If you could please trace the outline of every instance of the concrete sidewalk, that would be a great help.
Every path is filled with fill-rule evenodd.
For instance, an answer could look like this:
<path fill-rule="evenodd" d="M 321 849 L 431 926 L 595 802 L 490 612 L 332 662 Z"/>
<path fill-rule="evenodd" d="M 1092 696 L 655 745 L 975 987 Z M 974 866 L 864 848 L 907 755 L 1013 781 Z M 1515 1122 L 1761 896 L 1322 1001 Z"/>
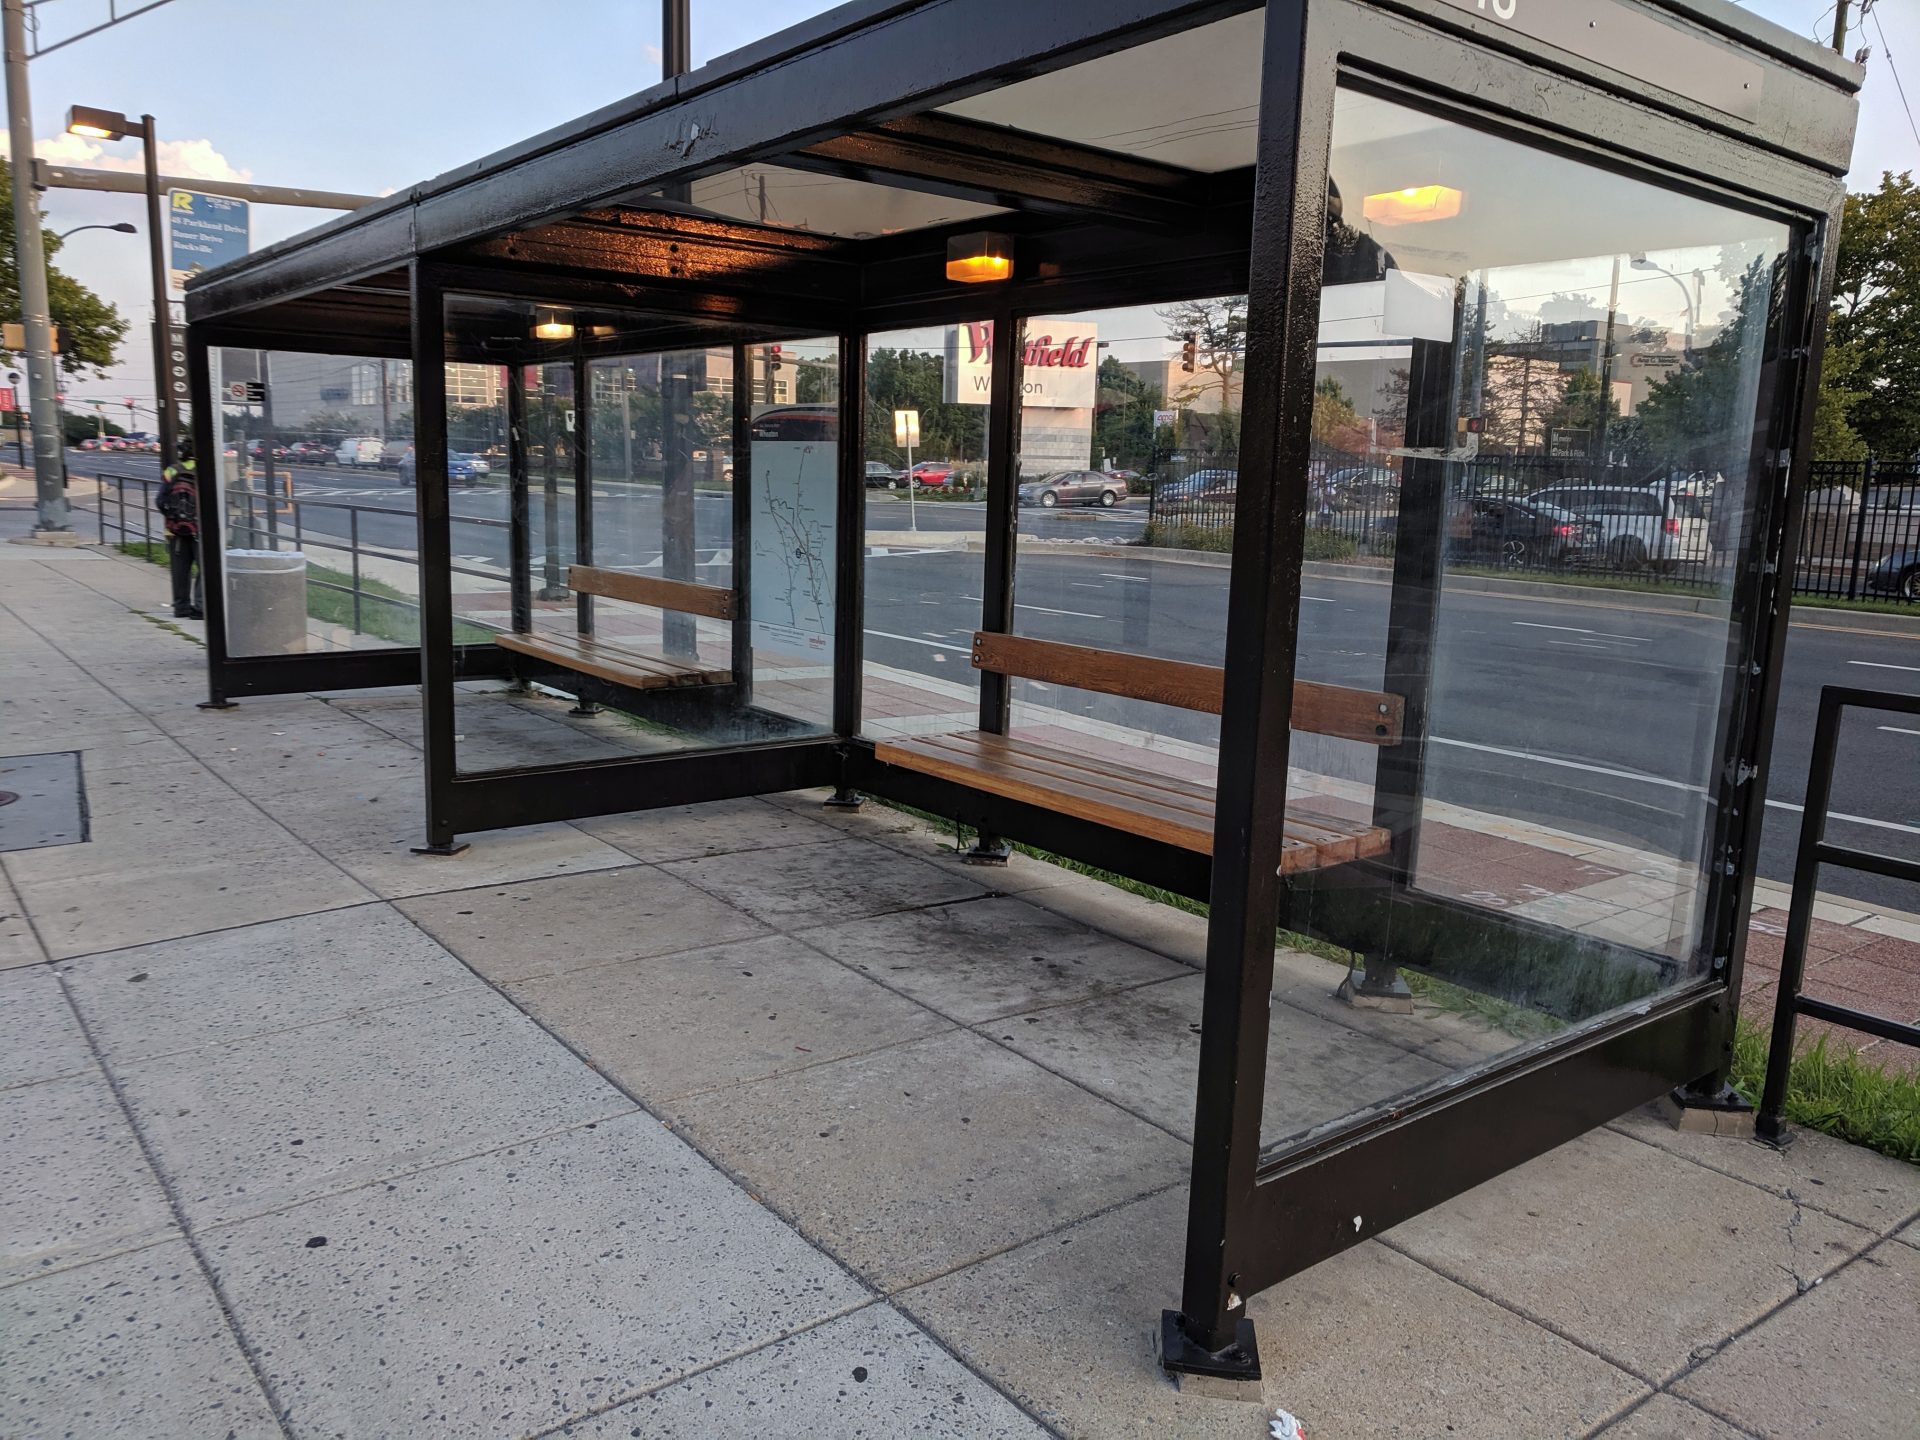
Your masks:
<path fill-rule="evenodd" d="M 1265 1435 L 1262 1410 L 1175 1394 L 1155 1371 L 1148 1336 L 1179 1287 L 1201 931 L 1191 918 L 1037 863 L 986 876 L 956 864 L 935 836 L 885 810 L 838 817 L 800 795 L 487 834 L 456 860 L 414 857 L 421 789 L 407 694 L 267 699 L 207 715 L 193 627 L 159 620 L 162 573 L 109 555 L 0 548 L 0 756 L 81 751 L 90 839 L 0 855 L 0 1138 L 9 1162 L 0 1174 L 0 1435 Z M 1920 1171 L 1813 1135 L 1787 1151 L 1686 1136 L 1633 1115 L 1256 1298 L 1270 1406 L 1285 1406 L 1320 1436 L 1908 1436 L 1920 1404 Z M 1285 955 L 1274 1014 L 1296 1045 L 1268 1104 L 1305 1121 L 1369 1083 L 1409 1084 L 1471 1052 L 1472 1034 L 1423 1015 L 1435 1039 L 1411 1050 L 1328 1006 L 1333 966 Z"/>

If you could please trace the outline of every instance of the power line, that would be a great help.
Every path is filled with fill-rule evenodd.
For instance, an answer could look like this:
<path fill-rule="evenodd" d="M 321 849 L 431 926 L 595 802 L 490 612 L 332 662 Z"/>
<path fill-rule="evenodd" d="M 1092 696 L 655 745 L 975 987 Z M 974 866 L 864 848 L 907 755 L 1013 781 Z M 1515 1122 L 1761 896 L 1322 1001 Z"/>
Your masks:
<path fill-rule="evenodd" d="M 1882 53 L 1892 77 L 1917 145 L 1920 145 L 1920 125 L 1917 125 L 1902 82 L 1877 12 L 1870 7 L 1865 13 L 1872 18 L 1880 39 Z"/>

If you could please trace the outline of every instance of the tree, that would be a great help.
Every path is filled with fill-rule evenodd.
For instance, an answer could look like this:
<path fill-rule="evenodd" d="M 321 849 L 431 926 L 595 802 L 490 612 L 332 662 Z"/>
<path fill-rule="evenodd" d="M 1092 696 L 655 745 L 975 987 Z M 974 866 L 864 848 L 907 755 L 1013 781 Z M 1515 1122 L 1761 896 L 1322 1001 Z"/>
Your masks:
<path fill-rule="evenodd" d="M 1534 320 L 1513 338 L 1489 344 L 1481 406 L 1485 421 L 1483 443 L 1491 450 L 1510 454 L 1543 453 L 1548 416 L 1564 399 L 1567 381 L 1556 357 L 1561 347 L 1548 340 L 1543 324 Z"/>
<path fill-rule="evenodd" d="M 1653 384 L 1636 412 L 1634 449 L 1672 468 L 1737 475 L 1745 471 L 1755 420 L 1753 386 L 1764 345 L 1772 298 L 1780 294 L 1784 278 L 1784 257 L 1756 256 L 1737 277 L 1733 307 L 1710 345 L 1694 352 L 1694 363 Z"/>
<path fill-rule="evenodd" d="M 1569 374 L 1561 397 L 1545 416 L 1545 425 L 1553 432 L 1574 432 L 1580 436 L 1579 448 L 1591 451 L 1599 445 L 1602 432 L 1618 418 L 1618 403 L 1598 371 L 1582 369 Z"/>
<path fill-rule="evenodd" d="M 1920 450 L 1920 346 L 1914 343 L 1920 328 L 1920 192 L 1909 172 L 1884 173 L 1878 190 L 1848 195 L 1836 259 L 1837 272 L 1829 344 L 1849 347 L 1851 365 L 1844 382 L 1859 393 L 1849 406 L 1851 427 L 1873 453 L 1891 458 L 1904 458 Z"/>
<path fill-rule="evenodd" d="M 1830 341 L 1825 351 L 1812 433 L 1812 454 L 1818 460 L 1862 460 L 1869 453 L 1867 444 L 1851 423 L 1851 413 L 1866 392 L 1858 387 L 1859 354 L 1850 343 Z"/>
<path fill-rule="evenodd" d="M 1094 412 L 1093 461 L 1108 459 L 1125 468 L 1152 469 L 1158 448 L 1154 413 L 1163 406 L 1160 392 L 1111 355 L 1101 359 L 1096 378 L 1097 392 Z"/>
<path fill-rule="evenodd" d="M 60 368 L 70 375 L 101 374 L 116 361 L 118 348 L 130 325 L 113 306 L 51 264 L 62 243 L 55 234 L 42 229 L 48 264 L 48 289 L 52 320 L 63 330 L 63 346 L 58 358 Z M 0 320 L 18 324 L 22 319 L 16 251 L 11 168 L 0 161 Z"/>
<path fill-rule="evenodd" d="M 1247 322 L 1247 296 L 1241 295 L 1187 301 L 1157 309 L 1155 313 L 1169 328 L 1168 338 L 1183 345 L 1188 334 L 1194 337 L 1196 372 L 1192 393 L 1217 384 L 1220 396 L 1218 410 L 1223 413 L 1235 409 L 1234 378 L 1245 350 Z M 1192 399 L 1192 394 L 1175 394 L 1175 401 Z M 1213 378 L 1203 381 L 1198 377 L 1201 372 Z"/>

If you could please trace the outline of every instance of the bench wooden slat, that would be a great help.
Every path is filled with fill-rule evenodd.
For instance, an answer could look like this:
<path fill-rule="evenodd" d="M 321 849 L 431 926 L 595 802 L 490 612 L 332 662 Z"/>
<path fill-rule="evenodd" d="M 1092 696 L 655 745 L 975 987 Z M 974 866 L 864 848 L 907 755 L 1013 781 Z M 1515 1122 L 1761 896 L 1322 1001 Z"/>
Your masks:
<path fill-rule="evenodd" d="M 1193 783 L 1184 795 L 1150 771 L 1032 741 L 978 732 L 878 743 L 876 759 L 1007 798 L 1044 807 L 1198 853 L 1211 854 L 1213 839 L 1213 789 Z M 1386 829 L 1316 814 L 1289 816 L 1283 821 L 1281 874 L 1293 874 L 1385 854 L 1391 846 Z"/>
<path fill-rule="evenodd" d="M 975 632 L 971 659 L 975 668 L 1046 683 L 1173 706 L 1202 713 L 1221 714 L 1224 694 L 1224 671 L 1218 667 L 1017 636 Z M 1404 698 L 1399 696 L 1316 682 L 1296 681 L 1291 724 L 1297 730 L 1385 746 L 1399 743 L 1404 729 Z"/>
<path fill-rule="evenodd" d="M 730 588 L 591 566 L 573 565 L 567 571 L 567 587 L 576 592 L 723 620 L 735 619 L 738 609 L 736 592 Z"/>
<path fill-rule="evenodd" d="M 494 638 L 498 646 L 630 688 L 643 689 L 725 684 L 732 682 L 732 670 L 659 655 L 586 636 L 504 632 Z"/>

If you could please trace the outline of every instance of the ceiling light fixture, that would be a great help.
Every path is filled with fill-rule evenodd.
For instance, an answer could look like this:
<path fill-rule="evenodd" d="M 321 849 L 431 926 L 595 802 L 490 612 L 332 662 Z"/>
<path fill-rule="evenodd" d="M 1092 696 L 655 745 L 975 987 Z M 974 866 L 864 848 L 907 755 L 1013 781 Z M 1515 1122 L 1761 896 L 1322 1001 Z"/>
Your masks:
<path fill-rule="evenodd" d="M 1430 184 L 1368 195 L 1363 200 L 1363 214 L 1367 220 L 1384 226 L 1455 218 L 1460 212 L 1464 195 L 1460 190 L 1442 185 Z"/>
<path fill-rule="evenodd" d="M 1004 281 L 1010 278 L 1012 269 L 1012 239 L 1005 234 L 982 231 L 949 237 L 946 252 L 946 278 L 961 283 L 983 283 Z"/>

